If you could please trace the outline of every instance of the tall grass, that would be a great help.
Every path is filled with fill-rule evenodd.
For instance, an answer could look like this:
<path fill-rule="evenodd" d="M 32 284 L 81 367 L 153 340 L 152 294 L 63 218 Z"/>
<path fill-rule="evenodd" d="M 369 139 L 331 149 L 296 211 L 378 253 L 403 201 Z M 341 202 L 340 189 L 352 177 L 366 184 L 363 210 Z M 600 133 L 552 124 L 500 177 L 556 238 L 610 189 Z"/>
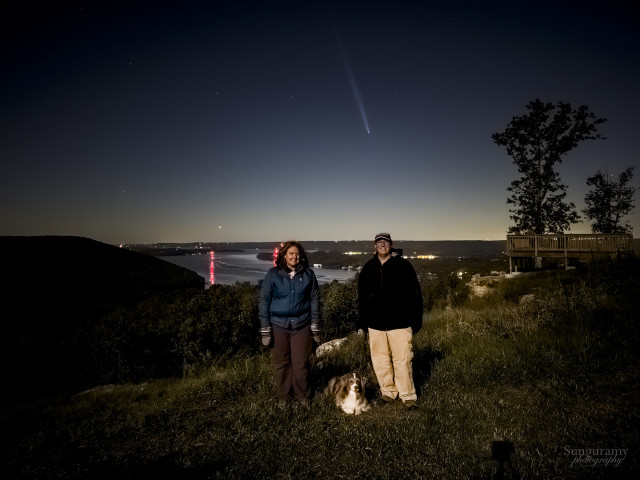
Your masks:
<path fill-rule="evenodd" d="M 638 473 L 639 401 L 640 362 L 638 358 L 638 282 L 634 263 L 621 270 L 618 265 L 598 266 L 573 274 L 543 274 L 521 279 L 484 299 L 456 308 L 431 311 L 425 318 L 425 327 L 414 339 L 414 373 L 419 393 L 419 410 L 410 412 L 400 404 L 376 404 L 371 411 L 359 416 L 344 415 L 322 391 L 332 376 L 356 370 L 367 378 L 367 394 L 375 401 L 377 385 L 360 336 L 352 334 L 340 348 L 313 362 L 316 397 L 309 408 L 279 408 L 274 399 L 269 354 L 240 354 L 178 380 L 156 380 L 143 384 L 111 385 L 77 395 L 23 405 L 5 404 L 1 417 L 2 460 L 11 478 L 136 478 L 159 474 L 193 478 L 621 478 Z M 593 466 L 578 461 L 580 449 L 629 449 L 619 465 Z M 520 303 L 523 294 L 535 295 Z"/>

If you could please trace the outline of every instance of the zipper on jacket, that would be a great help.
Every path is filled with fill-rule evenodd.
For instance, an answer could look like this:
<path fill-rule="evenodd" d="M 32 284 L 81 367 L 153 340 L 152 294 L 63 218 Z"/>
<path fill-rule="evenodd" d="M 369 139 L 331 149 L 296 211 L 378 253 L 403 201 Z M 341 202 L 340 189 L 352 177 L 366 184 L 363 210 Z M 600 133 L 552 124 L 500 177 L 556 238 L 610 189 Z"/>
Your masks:
<path fill-rule="evenodd" d="M 380 285 L 380 314 L 381 312 L 380 318 L 383 323 L 384 323 L 385 316 L 384 301 L 384 264 L 380 264 L 380 273 L 379 277 Z"/>

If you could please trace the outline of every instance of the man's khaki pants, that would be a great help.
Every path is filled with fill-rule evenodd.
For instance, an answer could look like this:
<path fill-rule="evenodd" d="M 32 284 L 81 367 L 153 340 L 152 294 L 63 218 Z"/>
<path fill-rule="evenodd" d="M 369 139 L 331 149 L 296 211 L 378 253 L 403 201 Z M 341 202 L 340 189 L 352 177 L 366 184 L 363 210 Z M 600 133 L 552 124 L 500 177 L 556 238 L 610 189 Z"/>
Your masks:
<path fill-rule="evenodd" d="M 382 394 L 392 398 L 399 397 L 402 401 L 417 400 L 417 396 L 413 380 L 412 363 L 413 354 L 412 349 L 412 329 L 408 328 L 385 331 L 376 330 L 369 328 L 369 335 L 372 363 Z"/>

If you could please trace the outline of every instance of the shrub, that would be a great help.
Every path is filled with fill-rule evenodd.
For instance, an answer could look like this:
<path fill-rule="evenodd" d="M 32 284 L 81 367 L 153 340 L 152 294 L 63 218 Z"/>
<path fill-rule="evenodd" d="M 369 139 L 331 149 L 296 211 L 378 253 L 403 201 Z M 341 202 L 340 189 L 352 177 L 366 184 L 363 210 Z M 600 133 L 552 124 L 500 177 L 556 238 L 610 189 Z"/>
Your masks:
<path fill-rule="evenodd" d="M 178 328 L 182 318 L 181 313 L 185 299 L 181 297 L 159 295 L 143 300 L 131 308 L 121 307 L 115 308 L 94 325 L 90 342 L 92 346 L 92 375 L 98 383 L 107 383 L 145 380 L 151 378 L 174 376 L 179 375 L 182 363 L 176 355 L 175 340 L 178 334 Z"/>
<path fill-rule="evenodd" d="M 149 378 L 180 376 L 218 360 L 228 358 L 237 353 L 257 351 L 258 314 L 257 309 L 257 288 L 247 283 L 232 285 L 214 285 L 206 291 L 201 291 L 178 297 L 155 296 L 140 302 L 132 308 L 119 307 L 113 310 L 95 325 L 92 337 L 93 349 L 93 362 L 95 380 L 102 383 L 134 381 L 141 381 Z"/>
<path fill-rule="evenodd" d="M 357 277 L 342 284 L 336 280 L 321 287 L 321 300 L 323 336 L 327 339 L 338 338 L 342 338 L 355 330 L 358 320 L 358 306 Z"/>
<path fill-rule="evenodd" d="M 447 274 L 443 273 L 434 278 L 421 278 L 420 281 L 425 311 L 429 311 L 435 308 L 451 307 L 461 305 L 466 299 L 468 295 L 464 282 L 454 274 Z"/>
<path fill-rule="evenodd" d="M 183 319 L 179 326 L 176 347 L 177 353 L 182 356 L 183 374 L 193 368 L 210 364 L 213 358 L 228 358 L 238 352 L 257 351 L 257 337 L 259 326 L 257 300 L 257 288 L 246 282 L 233 285 L 213 285 L 203 294 L 195 297 L 188 303 Z"/>

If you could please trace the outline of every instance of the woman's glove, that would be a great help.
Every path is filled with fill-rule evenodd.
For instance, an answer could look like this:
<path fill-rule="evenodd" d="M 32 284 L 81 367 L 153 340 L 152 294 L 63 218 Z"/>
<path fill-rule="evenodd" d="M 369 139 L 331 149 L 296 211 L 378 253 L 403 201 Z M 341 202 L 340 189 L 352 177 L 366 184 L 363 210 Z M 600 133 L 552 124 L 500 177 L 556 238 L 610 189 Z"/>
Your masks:
<path fill-rule="evenodd" d="M 261 341 L 262 345 L 266 347 L 267 347 L 271 344 L 272 336 L 272 329 L 269 325 L 269 327 L 262 327 L 260 331 Z"/>

